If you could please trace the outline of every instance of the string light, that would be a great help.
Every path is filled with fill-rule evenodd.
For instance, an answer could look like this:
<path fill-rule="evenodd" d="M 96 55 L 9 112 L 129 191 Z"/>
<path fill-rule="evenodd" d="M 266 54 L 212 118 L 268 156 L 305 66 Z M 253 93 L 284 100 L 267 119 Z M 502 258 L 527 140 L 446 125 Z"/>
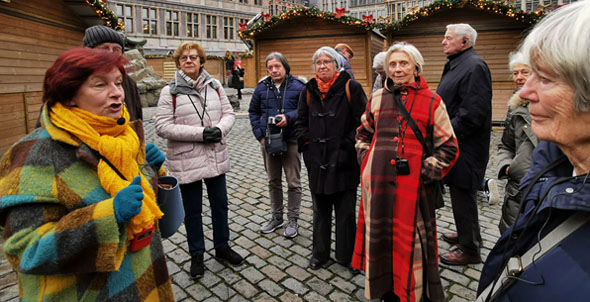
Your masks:
<path fill-rule="evenodd" d="M 486 10 L 512 18 L 516 21 L 531 24 L 538 22 L 544 15 L 545 11 L 537 11 L 528 13 L 509 5 L 504 4 L 500 1 L 497 2 L 488 0 L 438 0 L 425 7 L 419 9 L 407 14 L 403 19 L 383 22 L 376 20 L 369 22 L 350 16 L 324 11 L 314 7 L 298 7 L 282 13 L 278 16 L 273 16 L 267 21 L 260 22 L 249 29 L 239 30 L 239 35 L 243 38 L 252 39 L 254 35 L 292 18 L 301 16 L 316 17 L 337 22 L 348 25 L 363 27 L 367 30 L 378 29 L 386 31 L 397 31 L 415 21 L 428 16 L 442 9 L 451 9 L 455 7 L 462 7 L 468 4 L 481 10 Z"/>
<path fill-rule="evenodd" d="M 97 0 L 86 0 L 86 3 L 95 9 L 96 14 L 104 21 L 106 26 L 110 27 L 116 30 L 124 30 L 125 26 L 118 18 L 113 11 L 108 8 L 105 4 L 105 1 Z"/>

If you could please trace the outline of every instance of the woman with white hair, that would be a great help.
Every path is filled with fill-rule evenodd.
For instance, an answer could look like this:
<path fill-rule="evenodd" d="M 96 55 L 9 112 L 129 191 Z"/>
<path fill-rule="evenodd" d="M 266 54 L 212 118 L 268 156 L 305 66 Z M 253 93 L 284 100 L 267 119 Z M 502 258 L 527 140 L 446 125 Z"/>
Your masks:
<path fill-rule="evenodd" d="M 523 54 L 519 52 L 512 52 L 509 57 L 510 59 L 509 66 L 512 73 L 513 80 L 518 87 L 508 102 L 508 112 L 505 122 L 505 126 L 500 145 L 499 143 L 497 157 L 498 179 L 507 179 L 505 190 L 504 201 L 502 207 L 502 214 L 499 225 L 500 234 L 504 232 L 513 224 L 516 219 L 522 197 L 519 190 L 520 182 L 530 167 L 530 163 L 533 150 L 538 145 L 538 140 L 533 132 L 531 128 L 532 121 L 528 109 L 529 101 L 518 96 L 519 91 L 524 85 L 531 72 L 530 66 L 524 60 Z"/>
<path fill-rule="evenodd" d="M 365 109 L 367 99 L 361 84 L 351 79 L 347 72 L 338 72 L 340 63 L 338 54 L 332 47 L 320 47 L 313 56 L 315 75 L 305 86 L 300 95 L 297 118 L 295 125 L 299 151 L 303 153 L 303 158 L 308 171 L 309 183 L 313 204 L 313 249 L 309 265 L 311 269 L 316 270 L 326 264 L 330 258 L 332 211 L 334 209 L 336 221 L 336 238 L 335 261 L 349 268 L 354 246 L 356 193 L 359 182 L 360 168 L 356 160 L 356 152 L 354 147 L 356 130 L 360 123 L 360 117 Z"/>
<path fill-rule="evenodd" d="M 537 24 L 526 38 L 520 49 L 533 71 L 518 95 L 528 101 L 533 131 L 541 142 L 533 152 L 530 169 L 521 182 L 523 198 L 520 214 L 513 226 L 502 235 L 488 256 L 481 275 L 478 291 L 478 301 L 587 301 L 590 294 L 590 239 L 590 183 L 588 177 L 590 170 L 590 87 L 590 62 L 587 57 L 590 46 L 590 32 L 587 27 L 590 22 L 590 1 L 581 1 L 566 5 L 550 13 Z"/>
<path fill-rule="evenodd" d="M 387 77 L 384 67 L 384 62 L 386 53 L 387 52 L 383 51 L 374 56 L 372 68 L 376 70 L 375 71 L 377 74 L 372 90 L 372 92 L 374 92 L 379 89 L 383 88 L 384 83 Z"/>
<path fill-rule="evenodd" d="M 383 301 L 444 301 L 444 295 L 438 270 L 438 258 L 434 193 L 428 183 L 441 179 L 453 166 L 459 154 L 458 145 L 446 108 L 440 97 L 428 88 L 428 84 L 421 75 L 424 59 L 416 47 L 405 42 L 399 42 L 390 47 L 386 54 L 385 66 L 389 69 L 384 88 L 374 92 L 369 104 L 361 119 L 362 125 L 357 129 L 356 144 L 361 170 L 362 194 L 353 262 L 353 267 L 366 270 L 365 295 L 367 299 L 379 298 Z"/>

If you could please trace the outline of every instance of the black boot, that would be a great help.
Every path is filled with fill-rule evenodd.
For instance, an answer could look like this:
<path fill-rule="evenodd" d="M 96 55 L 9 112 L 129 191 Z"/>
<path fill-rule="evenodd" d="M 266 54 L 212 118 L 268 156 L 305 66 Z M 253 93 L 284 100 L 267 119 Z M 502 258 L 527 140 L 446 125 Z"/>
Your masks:
<path fill-rule="evenodd" d="M 217 258 L 222 259 L 227 261 L 231 264 L 235 266 L 236 266 L 241 264 L 243 260 L 242 256 L 241 256 L 230 248 L 229 245 L 225 245 L 227 246 L 221 248 L 215 249 L 216 255 Z"/>
<path fill-rule="evenodd" d="M 191 278 L 196 279 L 201 278 L 204 274 L 204 258 L 202 253 L 201 253 L 191 258 L 191 262 L 190 273 Z"/>

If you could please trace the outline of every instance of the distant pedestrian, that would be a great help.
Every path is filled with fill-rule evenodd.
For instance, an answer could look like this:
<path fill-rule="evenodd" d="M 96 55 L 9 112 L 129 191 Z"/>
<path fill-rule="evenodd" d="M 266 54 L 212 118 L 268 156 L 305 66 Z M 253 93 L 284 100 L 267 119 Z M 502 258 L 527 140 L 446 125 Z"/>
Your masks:
<path fill-rule="evenodd" d="M 480 249 L 483 243 L 480 232 L 477 203 L 477 190 L 481 187 L 489 157 L 489 147 L 491 131 L 491 116 L 492 86 L 491 75 L 487 64 L 476 52 L 474 48 L 477 36 L 477 32 L 469 24 L 452 24 L 447 26 L 447 30 L 442 41 L 443 51 L 447 56 L 448 60 L 445 65 L 437 90 L 445 104 L 455 133 L 459 143 L 460 154 L 456 164 L 443 180 L 449 185 L 454 219 L 457 231 L 443 234 L 443 239 L 453 244 L 457 244 L 457 248 L 440 256 L 442 262 L 451 265 L 461 265 L 481 262 Z"/>
<path fill-rule="evenodd" d="M 210 205 L 213 233 L 213 244 L 216 258 L 228 261 L 231 265 L 240 265 L 244 259 L 229 246 L 228 203 L 226 180 L 226 174 L 230 168 L 229 155 L 227 149 L 226 137 L 235 122 L 235 116 L 221 83 L 210 75 L 204 68 L 206 56 L 202 46 L 195 42 L 183 42 L 176 50 L 173 57 L 178 68 L 172 81 L 162 89 L 159 99 L 155 125 L 157 134 L 168 140 L 167 165 L 170 174 L 178 178 L 186 215 L 184 221 L 186 229 L 189 253 L 191 257 L 190 276 L 198 279 L 204 275 L 204 262 L 205 242 L 202 217 L 203 181 L 206 185 Z"/>
<path fill-rule="evenodd" d="M 352 49 L 348 44 L 343 43 L 339 43 L 333 48 L 338 52 L 341 63 L 340 61 L 340 69 L 339 71 L 343 70 L 347 72 L 350 76 L 350 77 L 353 81 L 355 78 L 350 64 L 350 60 L 354 57 L 354 53 Z"/>
<path fill-rule="evenodd" d="M 332 219 L 332 211 L 335 211 L 336 239 L 335 259 L 339 264 L 351 268 L 350 264 L 354 247 L 356 193 L 359 182 L 360 168 L 356 158 L 356 151 L 354 147 L 356 130 L 360 124 L 360 118 L 365 110 L 367 99 L 362 86 L 351 78 L 347 72 L 339 72 L 340 64 L 338 53 L 330 47 L 321 47 L 313 55 L 313 65 L 315 69 L 315 76 L 306 85 L 299 98 L 296 126 L 298 148 L 303 154 L 303 158 L 308 171 L 309 183 L 313 204 L 313 249 L 309 265 L 312 270 L 316 270 L 326 264 L 330 258 Z"/>
<path fill-rule="evenodd" d="M 241 91 L 244 87 L 244 76 L 245 72 L 241 65 L 242 64 L 241 59 L 237 58 L 239 59 L 235 60 L 234 67 L 232 72 L 234 84 L 233 82 L 233 88 L 237 89 L 237 94 L 238 100 L 242 100 L 242 95 Z"/>
<path fill-rule="evenodd" d="M 283 207 L 282 171 L 284 171 L 288 189 L 287 202 L 287 211 L 288 222 L 283 233 L 285 237 L 292 238 L 298 235 L 298 222 L 302 192 L 300 179 L 301 165 L 301 156 L 297 149 L 296 135 L 294 129 L 297 116 L 297 107 L 300 93 L 305 85 L 303 81 L 290 74 L 290 67 L 286 59 L 281 53 L 273 52 L 266 57 L 266 66 L 268 75 L 259 82 L 252 96 L 249 111 L 249 115 L 254 135 L 261 145 L 262 153 L 268 178 L 270 203 L 271 203 L 271 220 L 260 228 L 262 233 L 269 233 L 283 226 Z M 270 149 L 265 147 L 272 135 L 277 133 L 281 144 L 286 145 L 286 151 L 273 153 Z"/>

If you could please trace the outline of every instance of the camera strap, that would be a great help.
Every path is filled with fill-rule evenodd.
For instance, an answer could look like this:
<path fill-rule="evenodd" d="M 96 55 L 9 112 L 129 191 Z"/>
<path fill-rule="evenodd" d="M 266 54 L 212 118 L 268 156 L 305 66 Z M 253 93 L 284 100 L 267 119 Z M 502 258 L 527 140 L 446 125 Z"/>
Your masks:
<path fill-rule="evenodd" d="M 429 150 L 422 133 L 416 124 L 414 120 L 401 101 L 401 92 L 399 89 L 395 89 L 393 92 L 394 99 L 399 109 L 402 116 L 413 131 L 416 137 L 421 144 L 425 153 L 428 154 L 433 154 L 433 150 Z M 432 103 L 436 94 L 433 93 L 430 103 L 431 103 L 430 108 L 432 108 Z M 430 109 L 428 114 L 430 115 Z"/>

